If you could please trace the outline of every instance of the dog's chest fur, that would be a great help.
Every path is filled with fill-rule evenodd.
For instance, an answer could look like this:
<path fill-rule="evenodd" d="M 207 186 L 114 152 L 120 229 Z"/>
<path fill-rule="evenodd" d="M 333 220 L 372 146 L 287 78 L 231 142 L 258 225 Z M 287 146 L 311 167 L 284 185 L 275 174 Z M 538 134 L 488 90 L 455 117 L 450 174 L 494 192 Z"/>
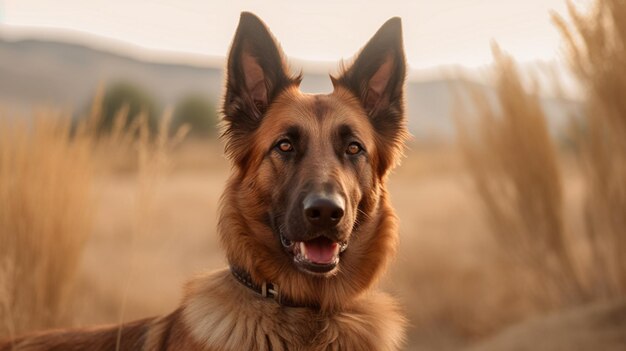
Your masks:
<path fill-rule="evenodd" d="M 221 351 L 250 350 L 267 351 L 292 350 L 395 350 L 399 348 L 402 341 L 404 320 L 392 299 L 385 294 L 369 292 L 356 299 L 343 310 L 331 313 L 324 313 L 305 308 L 284 307 L 269 299 L 259 297 L 233 279 L 228 271 L 224 270 L 196 280 L 190 284 L 188 296 L 184 302 L 181 316 L 189 335 L 202 350 Z"/>

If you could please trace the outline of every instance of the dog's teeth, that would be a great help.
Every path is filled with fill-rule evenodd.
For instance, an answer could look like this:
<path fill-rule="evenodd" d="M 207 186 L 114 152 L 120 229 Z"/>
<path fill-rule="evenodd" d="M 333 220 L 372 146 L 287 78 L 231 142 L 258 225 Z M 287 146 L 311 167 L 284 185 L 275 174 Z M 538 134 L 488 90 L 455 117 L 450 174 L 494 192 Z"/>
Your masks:
<path fill-rule="evenodd" d="M 301 255 L 305 258 L 309 258 L 307 256 L 307 252 L 305 243 L 303 242 L 299 242 L 299 246 Z"/>
<path fill-rule="evenodd" d="M 339 245 L 340 249 L 339 247 L 340 252 L 344 252 L 347 249 L 348 245 L 345 241 L 344 243 L 342 243 Z"/>

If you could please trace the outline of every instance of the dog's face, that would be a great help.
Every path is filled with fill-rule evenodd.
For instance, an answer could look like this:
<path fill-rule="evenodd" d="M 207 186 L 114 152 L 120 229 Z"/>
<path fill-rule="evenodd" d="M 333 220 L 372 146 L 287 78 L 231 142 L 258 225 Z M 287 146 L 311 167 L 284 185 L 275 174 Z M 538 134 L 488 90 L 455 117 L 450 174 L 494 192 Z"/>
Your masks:
<path fill-rule="evenodd" d="M 335 90 L 329 95 L 304 94 L 298 89 L 300 78 L 289 75 L 280 49 L 263 23 L 254 15 L 243 13 L 233 42 L 228 63 L 227 84 L 223 107 L 226 150 L 234 165 L 227 201 L 232 211 L 239 212 L 237 224 L 245 221 L 246 243 L 237 246 L 237 250 L 244 250 L 252 244 L 265 248 L 256 256 L 256 265 L 263 265 L 265 260 L 279 262 L 266 270 L 270 275 L 278 270 L 293 269 L 302 274 L 326 278 L 334 277 L 351 256 L 364 255 L 366 236 L 374 235 L 370 227 L 366 235 L 361 228 L 377 221 L 385 176 L 397 161 L 406 135 L 403 108 L 403 89 L 405 69 L 400 20 L 396 18 L 386 22 L 365 47 L 351 66 L 337 77 L 331 77 Z M 227 241 L 227 250 L 234 250 L 231 238 L 221 238 Z M 352 253 L 353 241 L 362 241 Z M 359 261 L 354 256 L 352 265 Z"/>
<path fill-rule="evenodd" d="M 254 178 L 262 197 L 269 201 L 268 222 L 275 234 L 274 244 L 281 246 L 297 268 L 304 272 L 316 274 L 326 274 L 334 272 L 340 262 L 341 255 L 349 248 L 351 234 L 364 214 L 362 210 L 374 184 L 373 155 L 376 151 L 373 129 L 362 109 L 346 92 L 343 98 L 335 95 L 319 96 L 304 95 L 295 89 L 283 93 L 268 110 L 256 133 L 252 147 L 264 154 Z"/>

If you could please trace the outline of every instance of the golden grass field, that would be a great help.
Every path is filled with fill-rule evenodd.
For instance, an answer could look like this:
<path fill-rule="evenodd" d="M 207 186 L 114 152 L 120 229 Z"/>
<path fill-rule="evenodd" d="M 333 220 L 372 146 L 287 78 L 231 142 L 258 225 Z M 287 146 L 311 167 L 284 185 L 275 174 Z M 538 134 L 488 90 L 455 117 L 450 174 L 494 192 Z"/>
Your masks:
<path fill-rule="evenodd" d="M 144 198 L 145 179 L 132 165 L 133 160 L 119 161 L 110 171 L 94 175 L 92 188 L 93 210 L 93 229 L 89 235 L 79 261 L 76 282 L 75 303 L 68 304 L 69 318 L 57 323 L 77 326 L 120 322 L 168 312 L 178 304 L 184 283 L 198 273 L 227 265 L 215 232 L 219 198 L 229 171 L 229 165 L 221 153 L 221 143 L 211 142 L 187 142 L 174 149 L 169 156 L 171 163 L 167 169 L 162 169 L 150 186 L 148 199 Z M 509 271 L 498 264 L 497 248 L 487 228 L 484 213 L 458 148 L 453 145 L 411 145 L 404 162 L 391 177 L 389 184 L 393 201 L 401 222 L 401 238 L 399 254 L 381 287 L 400 298 L 410 320 L 410 345 L 445 350 L 458 348 L 535 313 L 532 303 L 509 277 Z M 573 171 L 566 179 L 568 213 L 573 218 L 578 218 L 581 194 L 580 177 Z"/>
<path fill-rule="evenodd" d="M 96 175 L 92 190 L 95 205 L 93 230 L 87 241 L 78 266 L 76 303 L 68 307 L 72 312 L 69 321 L 73 325 L 87 325 L 111 323 L 164 313 L 173 309 L 180 300 L 183 284 L 196 274 L 226 265 L 215 231 L 219 197 L 229 171 L 229 167 L 218 142 L 192 142 L 181 145 L 169 155 L 172 162 L 170 170 L 163 170 L 154 186 L 150 200 L 142 199 L 140 174 L 123 166 L 104 175 Z M 389 184 L 393 201 L 401 222 L 401 238 L 399 254 L 381 287 L 401 298 L 411 322 L 411 345 L 426 345 L 430 348 L 454 349 L 534 313 L 531 302 L 508 277 L 508 270 L 498 265 L 497 249 L 487 228 L 485 217 L 468 172 L 456 147 L 412 145 L 403 163 L 392 176 Z M 573 170 L 566 178 L 567 213 L 576 227 L 579 217 L 581 193 L 580 176 Z M 148 206 L 151 211 L 138 214 L 138 206 Z M 136 228 L 138 220 L 142 222 L 140 231 Z"/>
<path fill-rule="evenodd" d="M 56 260 L 69 265 L 68 270 L 76 269 L 76 277 L 52 282 L 51 291 L 65 287 L 71 290 L 72 302 L 61 301 L 57 319 L 39 320 L 41 315 L 30 306 L 14 306 L 4 310 L 5 334 L 10 320 L 17 314 L 23 318 L 17 332 L 52 326 L 82 326 L 125 321 L 168 312 L 178 304 L 184 283 L 196 274 L 226 265 L 215 231 L 219 198 L 229 171 L 227 160 L 222 155 L 222 145 L 217 141 L 192 141 L 180 144 L 166 153 L 169 161 L 157 165 L 153 154 L 142 164 L 138 157 L 141 148 L 134 144 L 123 145 L 129 153 L 118 152 L 107 142 L 107 150 L 93 155 L 98 161 L 89 177 L 88 194 L 72 192 L 67 197 L 89 200 L 73 209 L 88 208 L 92 226 L 86 233 L 74 233 L 70 241 L 83 238 L 86 246 L 57 253 Z M 410 320 L 408 350 L 421 346 L 429 350 L 454 350 L 473 343 L 527 317 L 543 313 L 511 273 L 510 267 L 503 263 L 497 243 L 489 230 L 487 219 L 459 145 L 427 145 L 411 144 L 402 165 L 391 176 L 389 186 L 393 202 L 400 218 L 400 251 L 381 287 L 399 298 Z M 568 157 L 561 157 L 560 165 L 564 171 L 565 216 L 571 229 L 581 228 L 582 182 L 575 161 Z M 64 165 L 66 173 L 90 167 L 75 160 Z M 50 241 L 48 250 L 59 249 L 61 243 Z M 77 256 L 77 264 L 67 259 L 73 255 Z M 68 173 L 72 180 L 82 174 Z M 64 186 L 76 190 L 73 182 Z M 44 267 L 38 267 L 44 274 L 49 271 Z M 17 285 L 24 284 L 29 279 L 22 279 Z M 54 211 L 52 204 L 44 210 Z"/>

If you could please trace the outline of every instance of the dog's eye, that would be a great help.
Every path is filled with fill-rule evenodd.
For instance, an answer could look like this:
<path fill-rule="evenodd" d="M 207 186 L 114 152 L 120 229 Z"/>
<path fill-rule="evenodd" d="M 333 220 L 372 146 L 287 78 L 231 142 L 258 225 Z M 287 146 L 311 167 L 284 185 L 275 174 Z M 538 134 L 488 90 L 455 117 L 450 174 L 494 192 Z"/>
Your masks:
<path fill-rule="evenodd" d="M 357 142 L 353 142 L 349 144 L 346 150 L 346 154 L 350 155 L 354 155 L 358 154 L 363 150 L 362 146 L 358 143 Z"/>
<path fill-rule="evenodd" d="M 277 143 L 276 148 L 280 151 L 284 153 L 286 153 L 294 151 L 294 149 L 292 143 L 288 140 L 282 140 Z"/>

